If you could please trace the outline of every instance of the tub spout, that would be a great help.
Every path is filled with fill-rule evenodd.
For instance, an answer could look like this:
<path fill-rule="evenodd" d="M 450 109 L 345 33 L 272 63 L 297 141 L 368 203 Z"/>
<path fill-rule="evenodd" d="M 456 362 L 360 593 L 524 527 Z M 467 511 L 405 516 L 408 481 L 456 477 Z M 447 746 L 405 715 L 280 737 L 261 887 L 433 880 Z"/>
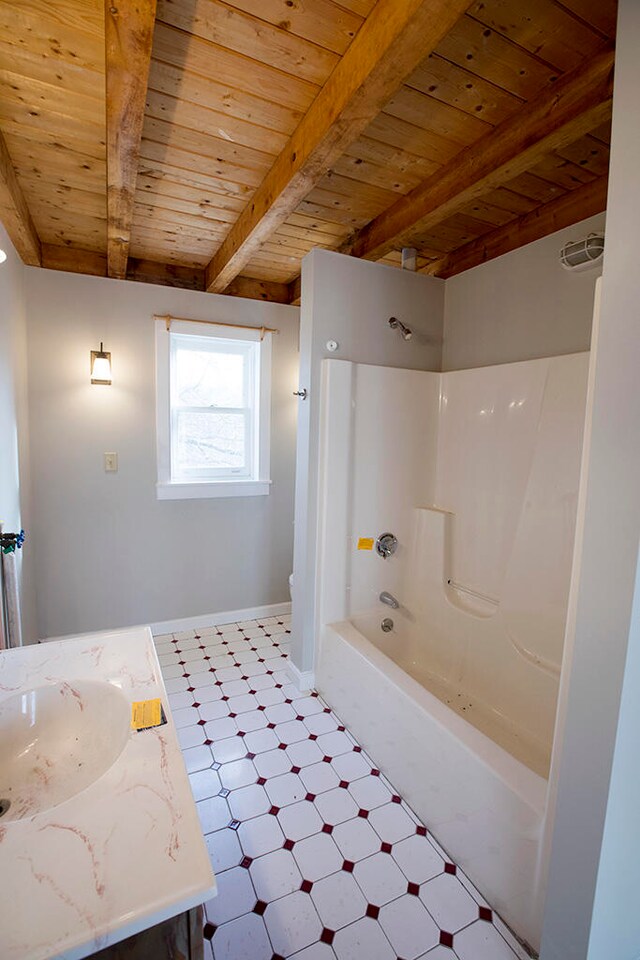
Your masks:
<path fill-rule="evenodd" d="M 397 599 L 393 595 L 386 591 L 383 591 L 379 596 L 379 600 L 386 605 L 394 609 L 398 609 L 400 605 Z"/>

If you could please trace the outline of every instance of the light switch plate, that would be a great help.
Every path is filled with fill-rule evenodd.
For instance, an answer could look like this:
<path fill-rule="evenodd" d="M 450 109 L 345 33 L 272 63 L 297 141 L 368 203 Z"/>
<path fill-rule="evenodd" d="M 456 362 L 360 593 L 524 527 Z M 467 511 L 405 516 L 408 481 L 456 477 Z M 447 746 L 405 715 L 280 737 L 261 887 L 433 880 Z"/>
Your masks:
<path fill-rule="evenodd" d="M 113 452 L 105 452 L 103 456 L 104 462 L 104 468 L 105 472 L 118 472 L 118 457 L 117 453 Z"/>

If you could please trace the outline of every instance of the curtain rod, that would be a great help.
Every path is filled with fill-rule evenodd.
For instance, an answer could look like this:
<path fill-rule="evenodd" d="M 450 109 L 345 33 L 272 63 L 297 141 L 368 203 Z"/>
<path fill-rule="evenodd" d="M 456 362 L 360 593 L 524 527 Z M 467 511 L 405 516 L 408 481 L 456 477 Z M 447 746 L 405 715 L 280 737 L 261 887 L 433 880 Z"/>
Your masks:
<path fill-rule="evenodd" d="M 189 319 L 172 316 L 168 315 L 154 315 L 152 319 L 165 321 L 167 331 L 169 331 L 172 321 L 191 323 L 199 323 L 203 324 L 224 326 L 228 328 L 236 327 L 240 329 L 260 331 L 260 339 L 263 340 L 266 333 L 278 334 L 280 330 L 263 326 L 259 327 L 255 326 L 218 321 L 214 321 L 197 319 Z"/>

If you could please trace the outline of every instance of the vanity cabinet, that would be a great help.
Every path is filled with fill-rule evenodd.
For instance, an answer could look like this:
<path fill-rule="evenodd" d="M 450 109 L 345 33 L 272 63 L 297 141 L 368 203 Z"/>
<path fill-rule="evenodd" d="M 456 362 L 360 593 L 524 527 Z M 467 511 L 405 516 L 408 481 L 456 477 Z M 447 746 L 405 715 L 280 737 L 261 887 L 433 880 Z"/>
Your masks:
<path fill-rule="evenodd" d="M 192 909 L 91 955 L 90 960 L 204 960 L 203 925 L 203 907 Z"/>

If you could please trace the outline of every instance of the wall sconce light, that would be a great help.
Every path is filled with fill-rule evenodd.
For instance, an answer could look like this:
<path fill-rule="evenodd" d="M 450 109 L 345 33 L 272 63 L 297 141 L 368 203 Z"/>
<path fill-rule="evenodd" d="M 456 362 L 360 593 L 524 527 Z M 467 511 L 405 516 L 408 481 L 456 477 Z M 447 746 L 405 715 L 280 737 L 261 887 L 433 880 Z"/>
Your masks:
<path fill-rule="evenodd" d="M 2 249 L 0 249 L 0 264 L 6 261 L 7 257 L 7 256 L 6 252 Z"/>
<path fill-rule="evenodd" d="M 91 383 L 96 384 L 111 385 L 112 381 L 111 364 L 111 353 L 103 351 L 103 343 L 101 342 L 99 351 L 91 351 L 90 355 L 91 359 Z"/>

